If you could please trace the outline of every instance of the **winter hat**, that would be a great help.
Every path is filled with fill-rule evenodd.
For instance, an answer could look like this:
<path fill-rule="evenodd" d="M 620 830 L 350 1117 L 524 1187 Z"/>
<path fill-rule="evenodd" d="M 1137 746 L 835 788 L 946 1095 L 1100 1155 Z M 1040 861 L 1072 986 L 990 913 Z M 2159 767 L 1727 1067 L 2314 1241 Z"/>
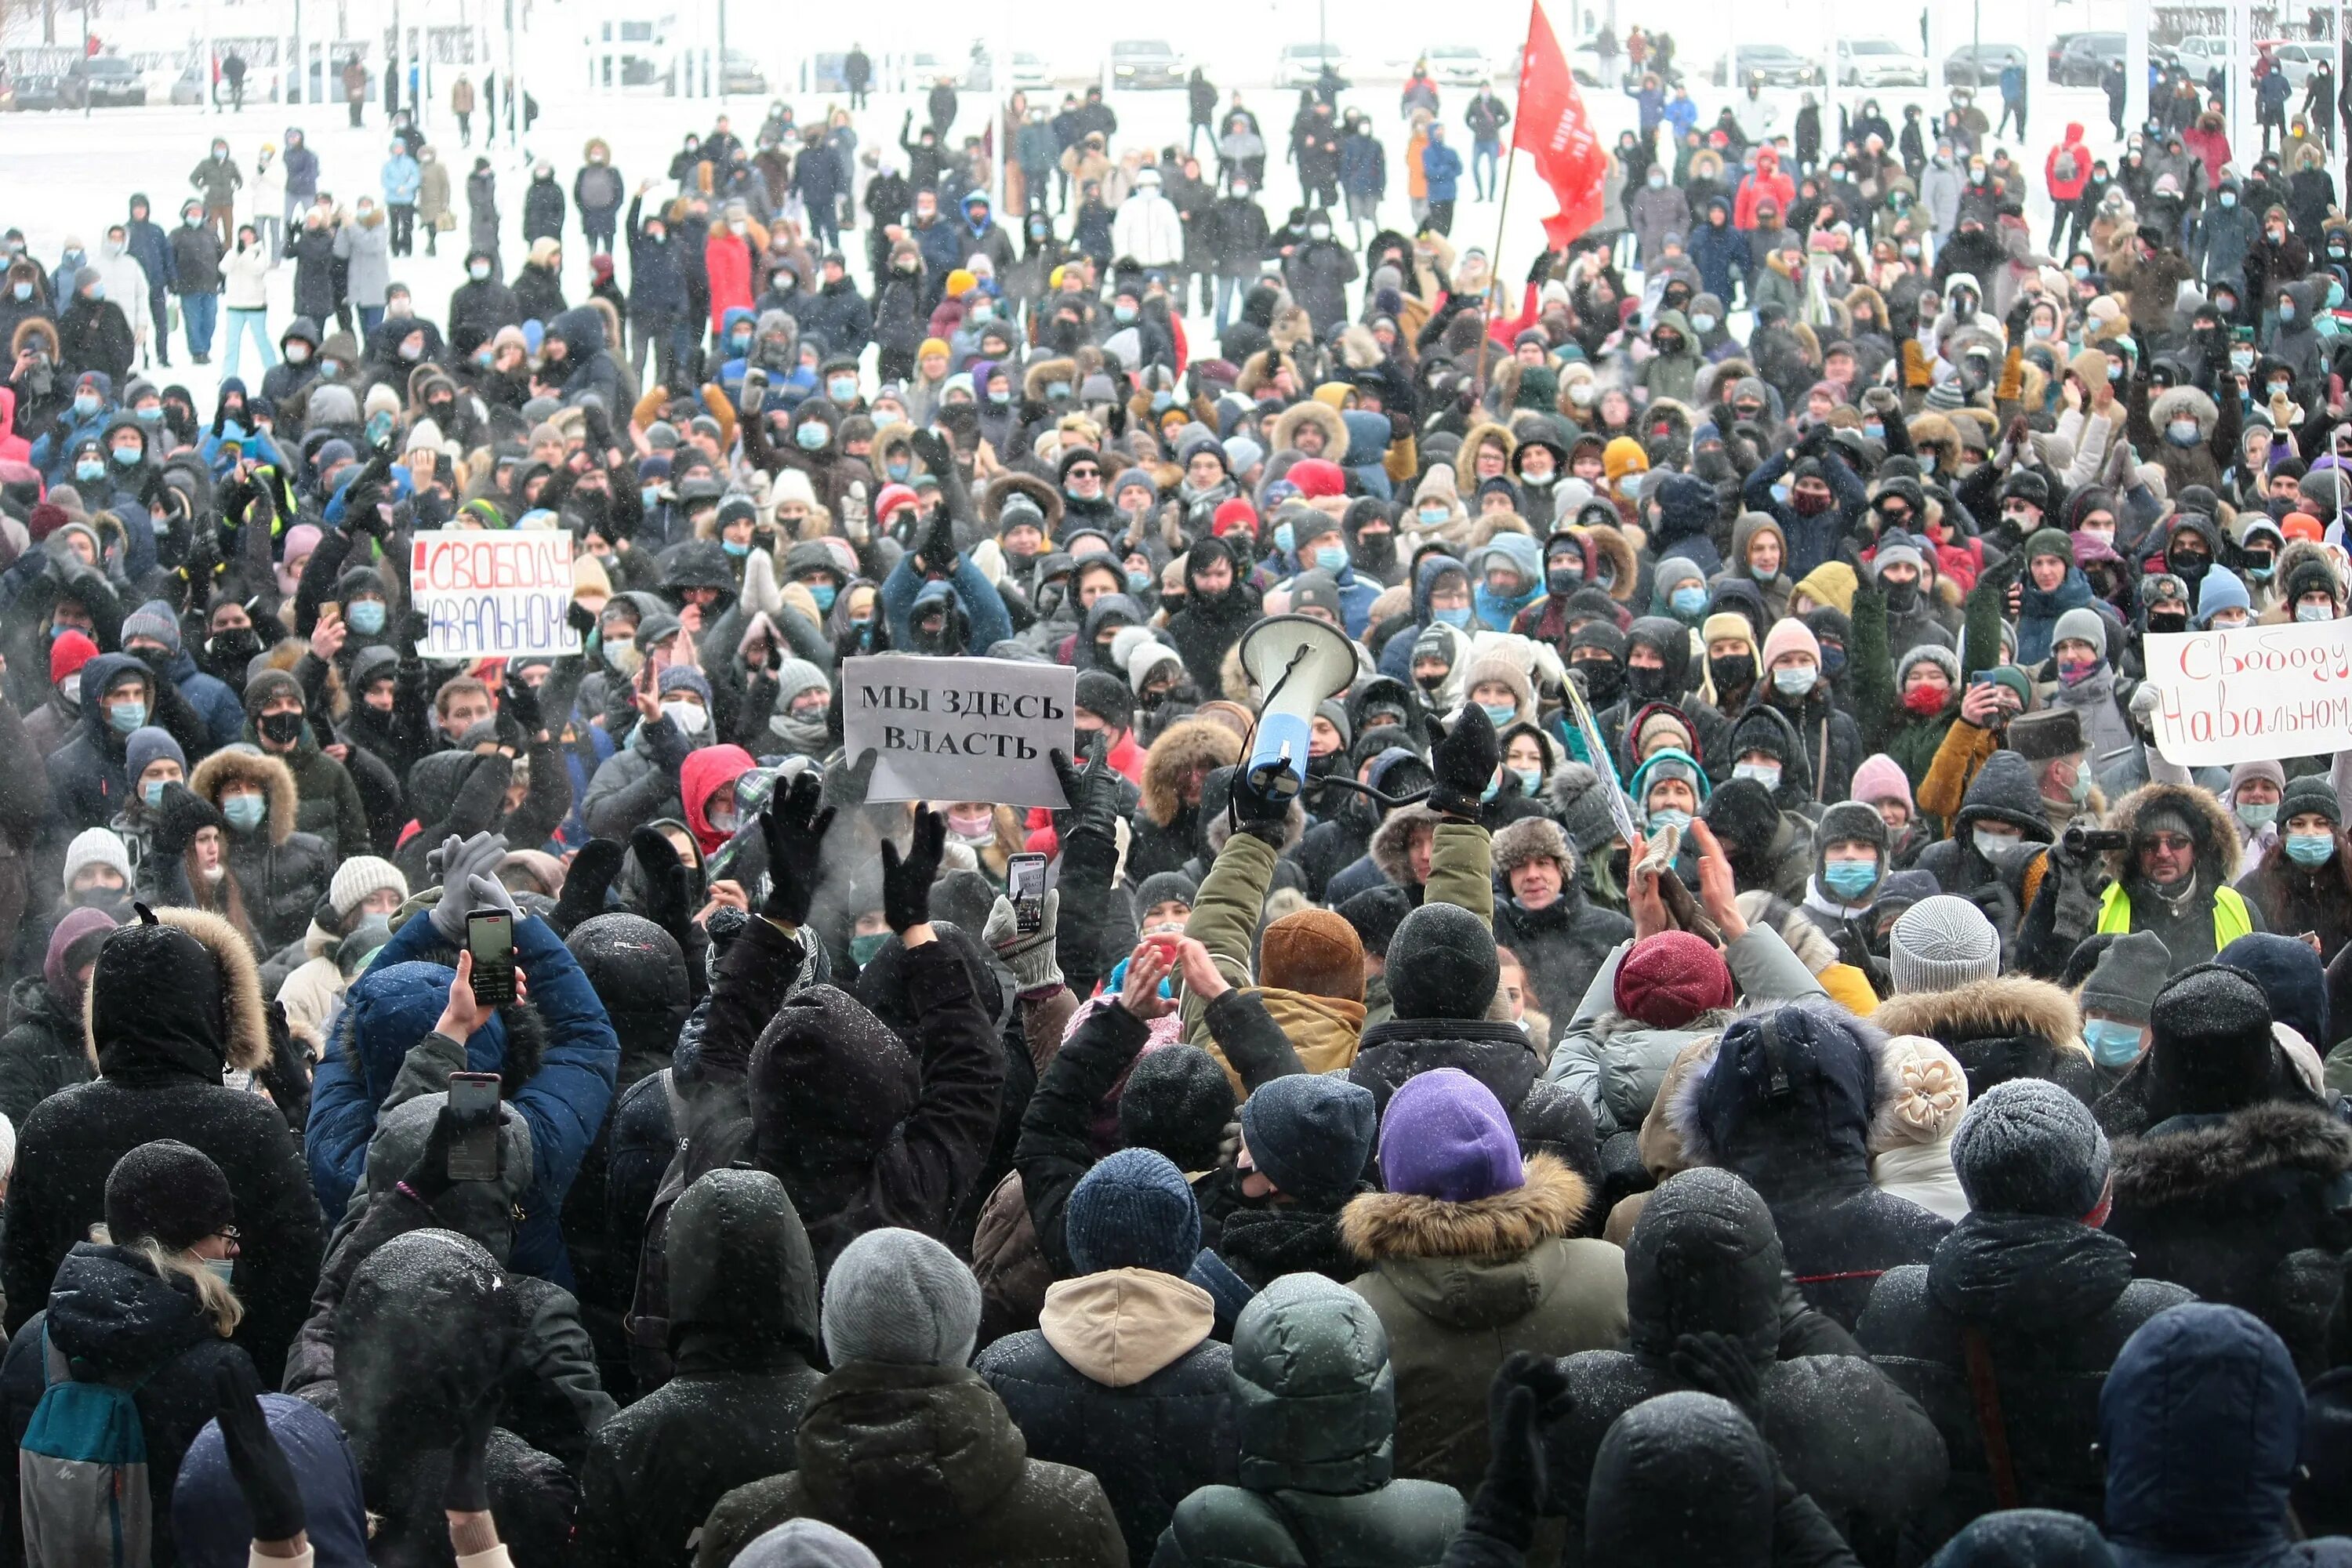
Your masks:
<path fill-rule="evenodd" d="M 1878 1063 L 1883 1099 L 1871 1131 L 1870 1150 L 1874 1154 L 1903 1147 L 1932 1145 L 1952 1137 L 1969 1104 L 1969 1087 L 1963 1066 L 1937 1041 L 1923 1035 L 1890 1037 Z"/>
<path fill-rule="evenodd" d="M 1612 842 L 1616 833 L 1612 807 L 1612 791 L 1602 788 L 1598 773 L 1587 763 L 1571 761 L 1562 763 L 1547 784 L 1557 820 L 1579 853 L 1589 857 Z"/>
<path fill-rule="evenodd" d="M 391 889 L 404 903 L 410 892 L 404 874 L 393 863 L 373 856 L 356 856 L 341 863 L 331 882 L 328 899 L 338 919 L 347 918 L 361 902 L 375 892 Z"/>
<path fill-rule="evenodd" d="M 1273 1079 L 1256 1089 L 1241 1107 L 1243 1135 L 1254 1166 L 1283 1192 L 1311 1202 L 1333 1202 L 1352 1192 L 1361 1177 L 1373 1145 L 1377 1117 L 1371 1091 L 1339 1078 L 1309 1074 L 1292 1074 Z"/>
<path fill-rule="evenodd" d="M 809 1517 L 786 1521 L 751 1541 L 733 1559 L 735 1568 L 881 1568 L 878 1557 L 860 1542 L 831 1525 Z"/>
<path fill-rule="evenodd" d="M 1889 833 L 1875 806 L 1850 800 L 1829 806 L 1823 813 L 1814 835 L 1817 846 L 1817 860 L 1832 843 L 1860 841 L 1868 845 L 1884 859 L 1889 847 Z"/>
<path fill-rule="evenodd" d="M 1907 777 L 1900 764 L 1882 752 L 1865 758 L 1853 773 L 1849 793 L 1849 800 L 1874 805 L 1878 802 L 1888 799 L 1899 800 L 1907 809 L 1916 809 Z"/>
<path fill-rule="evenodd" d="M 2179 973 L 2158 993 L 2148 1018 L 2153 1038 L 2149 1050 L 2152 1098 L 2162 1098 L 2171 1113 L 2223 1113 L 2266 1098 L 2273 1079 L 2272 1010 L 2263 988 L 2242 969 L 2210 962 Z"/>
<path fill-rule="evenodd" d="M 1390 1192 L 1410 1194 L 1455 1204 L 1475 1202 L 1523 1185 L 1525 1177 L 1516 1133 L 1492 1089 L 1457 1068 L 1441 1068 L 1413 1075 L 1393 1092 L 1380 1125 L 1379 1153 L 1384 1187 Z"/>
<path fill-rule="evenodd" d="M 187 763 L 184 751 L 175 738 L 161 727 L 150 725 L 134 730 L 125 741 L 125 775 L 134 787 L 147 766 L 159 758 L 167 758 L 178 763 L 185 776 Z"/>
<path fill-rule="evenodd" d="M 960 1368 L 970 1363 L 982 1307 L 979 1287 L 970 1269 L 939 1241 L 915 1231 L 887 1226 L 862 1234 L 842 1251 L 825 1279 L 821 1319 L 826 1353 L 836 1369 L 848 1361 L 866 1360 L 903 1366 Z"/>
<path fill-rule="evenodd" d="M 1495 938 L 1486 923 L 1468 910 L 1451 904 L 1426 903 L 1405 916 L 1390 942 L 1386 971 L 1395 1018 L 1475 1019 L 1483 1016 L 1491 1003 L 1500 974 Z"/>
<path fill-rule="evenodd" d="M 2118 936 L 2104 949 L 2082 987 L 2079 1001 L 2080 1008 L 2124 1020 L 2146 1023 L 2152 1009 L 2154 998 L 2164 984 L 2172 962 L 2165 943 L 2155 933 L 2143 931 Z"/>
<path fill-rule="evenodd" d="M 1201 1223 L 1197 1203 L 1181 1173 L 1164 1154 L 1147 1149 L 1123 1148 L 1089 1169 L 1068 1195 L 1065 1210 L 1066 1242 L 1072 1265 L 1082 1275 L 1115 1268 L 1136 1268 L 1181 1276 L 1190 1268 L 1201 1247 Z"/>
<path fill-rule="evenodd" d="M 161 643 L 172 655 L 179 654 L 182 645 L 176 618 L 169 605 L 159 600 L 150 600 L 123 618 L 120 633 L 120 643 L 126 647 L 135 639 L 143 637 Z"/>
<path fill-rule="evenodd" d="M 71 1001 L 78 1011 L 82 1004 L 81 988 L 73 983 L 73 974 L 83 963 L 92 962 L 104 936 L 115 929 L 115 921 L 103 910 L 87 907 L 73 909 L 61 917 L 48 937 L 43 965 L 43 980 L 54 997 Z"/>
<path fill-rule="evenodd" d="M 2081 1516 L 2046 1509 L 2020 1508 L 2000 1510 L 1977 1518 L 1959 1531 L 1932 1562 L 1948 1565 L 1965 1564 L 1969 1568 L 2115 1568 L 2116 1557 L 2095 1526 Z"/>
<path fill-rule="evenodd" d="M 108 828 L 91 827 L 79 834 L 69 842 L 62 869 L 62 883 L 69 890 L 79 871 L 95 865 L 111 867 L 121 877 L 127 889 L 132 874 L 127 848 L 119 836 Z"/>
<path fill-rule="evenodd" d="M 1772 625 L 1767 635 L 1759 661 L 1760 670 L 1769 670 L 1780 657 L 1789 653 L 1802 653 L 1810 655 L 1817 669 L 1821 664 L 1820 644 L 1812 632 L 1802 621 L 1792 618 L 1782 618 Z"/>
<path fill-rule="evenodd" d="M 666 697 L 681 689 L 690 690 L 701 698 L 704 707 L 709 710 L 712 701 L 710 689 L 707 678 L 698 670 L 688 666 L 673 665 L 663 669 L 658 679 L 659 695 Z"/>
<path fill-rule="evenodd" d="M 2195 624 L 2201 628 L 2209 626 L 2212 616 L 2222 610 L 2231 609 L 2251 610 L 2251 601 L 2243 583 L 2228 568 L 2216 563 L 2209 568 L 2199 587 Z"/>
<path fill-rule="evenodd" d="M 2316 813 L 2336 826 L 2342 826 L 2342 812 L 2336 793 L 2326 774 L 2312 773 L 2300 776 L 2288 783 L 2282 794 L 2277 820 L 2284 823 L 2301 814 Z"/>
<path fill-rule="evenodd" d="M 1216 1165 L 1225 1129 L 1235 1118 L 1236 1100 L 1231 1079 L 1217 1060 L 1198 1046 L 1179 1044 L 1145 1051 L 1135 1063 L 1118 1097 L 1117 1134 L 1123 1146 L 1157 1152 L 1184 1170 L 1204 1171 Z"/>
<path fill-rule="evenodd" d="M 1397 930 L 1412 907 L 1404 890 L 1392 885 L 1383 885 L 1352 895 L 1341 903 L 1337 912 L 1351 925 L 1367 954 L 1385 958 Z"/>
<path fill-rule="evenodd" d="M 1956 1176 L 1973 1210 L 2081 1218 L 2097 1208 L 2106 1189 L 2110 1162 L 2108 1141 L 2087 1108 L 2071 1093 L 2046 1079 L 2020 1077 L 1994 1085 L 1969 1107 L 1952 1140 L 1951 1156 Z"/>
<path fill-rule="evenodd" d="M 1198 889 L 1192 879 L 1178 869 L 1155 873 L 1144 879 L 1138 887 L 1133 900 L 1135 910 L 1139 917 L 1160 903 L 1181 902 L 1189 908 L 1197 901 Z"/>
<path fill-rule="evenodd" d="M 234 1224 L 236 1209 L 227 1179 L 212 1159 L 194 1148 L 174 1140 L 157 1140 L 133 1147 L 116 1162 L 107 1179 L 104 1193 L 105 1221 L 116 1245 L 130 1246 L 150 1237 L 170 1250 L 183 1250 Z"/>
<path fill-rule="evenodd" d="M 1363 947 L 1352 926 L 1341 916 L 1328 910 L 1308 909 L 1284 916 L 1267 926 L 1262 938 L 1258 975 L 1262 986 L 1349 1001 L 1363 999 Z"/>
<path fill-rule="evenodd" d="M 1896 994 L 1944 992 L 1998 975 L 2000 961 L 2000 938 L 1980 909 L 1971 901 L 1948 894 L 1922 900 L 1903 913 L 1890 932 L 1890 973 Z"/>
<path fill-rule="evenodd" d="M 2335 1038 L 2329 1014 L 2328 984 L 2317 954 L 2306 942 L 2276 933 L 2257 931 L 2238 937 L 2222 948 L 2216 961 L 2244 972 L 2262 988 L 2275 1025 L 2284 1025 L 2313 1044 Z"/>
<path fill-rule="evenodd" d="M 2078 606 L 2063 613 L 2058 618 L 2052 637 L 2052 647 L 2065 640 L 2080 640 L 2090 644 L 2103 660 L 2107 655 L 2107 638 L 2105 619 L 2088 606 Z"/>
<path fill-rule="evenodd" d="M 1713 945 L 1693 932 L 1672 931 L 1654 934 L 1633 944 L 1618 964 L 1612 997 L 1617 1010 L 1652 1028 L 1682 1030 L 1703 1013 L 1734 1006 L 1737 988 L 1723 958 Z"/>
<path fill-rule="evenodd" d="M 49 658 L 49 677 L 52 686 L 57 685 L 78 674 L 83 666 L 98 656 L 99 649 L 90 637 L 78 629 L 68 629 L 58 634 L 51 645 Z"/>
<path fill-rule="evenodd" d="M 1133 721 L 1133 695 L 1118 677 L 1101 670 L 1087 670 L 1076 679 L 1075 704 L 1077 710 L 1090 714 L 1120 730 L 1131 728 Z"/>

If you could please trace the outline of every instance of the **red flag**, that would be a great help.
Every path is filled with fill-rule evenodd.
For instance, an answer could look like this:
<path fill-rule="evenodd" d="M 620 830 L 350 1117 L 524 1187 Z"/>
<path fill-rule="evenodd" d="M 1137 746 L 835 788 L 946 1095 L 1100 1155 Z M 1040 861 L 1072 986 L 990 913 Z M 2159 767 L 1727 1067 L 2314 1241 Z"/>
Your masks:
<path fill-rule="evenodd" d="M 1566 57 L 1538 3 L 1533 5 L 1523 57 L 1512 147 L 1533 153 L 1538 174 L 1552 190 L 1561 211 L 1543 222 L 1550 247 L 1559 248 L 1597 224 L 1602 216 L 1608 154 L 1589 119 Z"/>

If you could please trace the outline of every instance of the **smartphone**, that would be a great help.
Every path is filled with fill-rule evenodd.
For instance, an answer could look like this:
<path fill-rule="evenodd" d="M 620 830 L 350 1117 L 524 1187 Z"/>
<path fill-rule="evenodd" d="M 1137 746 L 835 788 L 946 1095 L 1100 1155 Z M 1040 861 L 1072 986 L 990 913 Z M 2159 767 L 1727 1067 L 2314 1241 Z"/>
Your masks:
<path fill-rule="evenodd" d="M 502 910 L 476 910 L 467 916 L 467 949 L 472 958 L 471 987 L 478 1004 L 488 1006 L 509 1003 L 515 997 L 512 917 Z"/>
<path fill-rule="evenodd" d="M 1008 858 L 1007 894 L 1014 909 L 1017 935 L 1034 935 L 1043 929 L 1045 887 L 1046 856 L 1024 852 Z"/>
<path fill-rule="evenodd" d="M 492 1073 L 452 1072 L 447 1079 L 447 1102 L 461 1129 L 449 1147 L 447 1173 L 450 1181 L 497 1181 L 501 1174 L 500 1117 L 499 1109 L 499 1076 Z"/>

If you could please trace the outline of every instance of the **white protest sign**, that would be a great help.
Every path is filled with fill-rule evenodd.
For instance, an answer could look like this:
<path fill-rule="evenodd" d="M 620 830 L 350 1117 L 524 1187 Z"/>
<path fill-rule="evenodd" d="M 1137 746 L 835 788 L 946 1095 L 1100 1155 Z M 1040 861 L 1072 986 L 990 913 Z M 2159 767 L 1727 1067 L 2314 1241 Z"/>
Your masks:
<path fill-rule="evenodd" d="M 2157 749 L 2167 760 L 2182 766 L 2226 765 L 2243 761 L 2330 753 L 2352 746 L 2352 621 L 2337 620 L 2145 637 L 2147 680 L 2160 695 L 2152 725 Z"/>
<path fill-rule="evenodd" d="M 841 666 L 845 751 L 854 760 L 871 748 L 879 753 L 867 799 L 877 802 L 927 800 L 938 805 L 964 800 L 1061 808 L 1067 804 L 1047 754 L 1054 748 L 1068 753 L 1073 745 L 1076 670 L 1066 667 L 982 658 L 887 655 L 849 658 Z"/>
<path fill-rule="evenodd" d="M 565 620 L 573 592 L 572 534 L 561 530 L 535 529 L 506 531 L 449 530 L 421 531 L 413 536 L 409 592 L 414 607 L 427 618 L 427 633 L 416 650 L 425 658 L 451 659 L 533 654 L 572 655 L 582 651 L 581 637 Z"/>

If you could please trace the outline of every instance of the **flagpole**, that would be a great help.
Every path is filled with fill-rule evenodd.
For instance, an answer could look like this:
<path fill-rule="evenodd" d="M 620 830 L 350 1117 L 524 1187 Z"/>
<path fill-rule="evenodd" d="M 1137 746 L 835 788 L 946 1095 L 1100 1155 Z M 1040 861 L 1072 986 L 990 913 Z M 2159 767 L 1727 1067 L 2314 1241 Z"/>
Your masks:
<path fill-rule="evenodd" d="M 1533 23 L 1541 0 L 1531 0 L 1530 20 L 1520 55 L 1521 67 L 1515 89 L 1512 115 L 1513 136 L 1503 149 L 1504 166 L 1494 246 L 1489 256 L 1489 299 L 1502 287 L 1501 254 L 1508 204 L 1516 163 L 1517 140 L 1527 68 L 1527 52 L 1532 39 Z M 1486 388 L 1486 370 L 1491 333 L 1482 320 L 1479 353 L 1474 382 L 1482 395 Z"/>

